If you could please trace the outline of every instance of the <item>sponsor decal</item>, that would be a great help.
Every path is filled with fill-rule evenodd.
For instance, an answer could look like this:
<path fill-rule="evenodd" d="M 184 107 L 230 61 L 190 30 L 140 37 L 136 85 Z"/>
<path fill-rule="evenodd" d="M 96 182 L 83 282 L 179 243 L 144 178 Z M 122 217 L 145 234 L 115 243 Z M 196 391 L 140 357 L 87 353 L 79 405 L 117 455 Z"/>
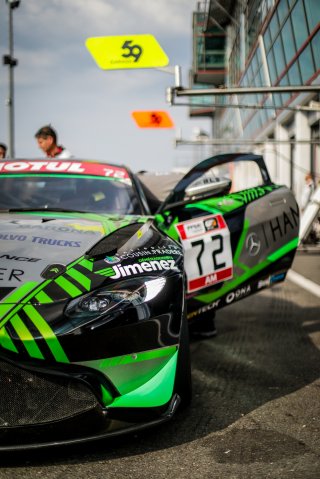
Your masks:
<path fill-rule="evenodd" d="M 227 268 L 216 273 L 207 275 L 193 280 L 188 281 L 188 288 L 190 292 L 192 291 L 196 291 L 203 288 L 208 287 L 215 284 L 228 279 L 232 278 L 232 268 Z"/>
<path fill-rule="evenodd" d="M 19 269 L 12 269 L 4 268 L 0 268 L 0 281 L 10 282 L 15 280 L 19 282 L 22 282 L 21 276 L 25 275 L 24 274 L 24 271 Z"/>
<path fill-rule="evenodd" d="M 234 200 L 231 198 L 224 198 L 222 201 L 218 202 L 218 206 L 230 206 L 234 204 Z"/>
<path fill-rule="evenodd" d="M 141 262 L 148 261 L 152 261 L 157 260 L 155 261 L 164 260 L 172 260 L 173 258 L 173 257 L 168 255 L 166 256 L 158 256 L 142 258 L 137 261 Z"/>
<path fill-rule="evenodd" d="M 133 275 L 141 274 L 147 272 L 159 271 L 168 270 L 176 270 L 175 261 L 173 260 L 153 260 L 149 261 L 144 261 L 140 263 L 134 263 L 127 265 L 115 265 L 111 267 L 100 270 L 95 273 L 109 277 L 112 279 L 116 279 Z"/>
<path fill-rule="evenodd" d="M 270 186 L 262 186 L 254 188 L 252 188 L 242 191 L 235 193 L 230 194 L 228 200 L 229 202 L 231 198 L 232 199 L 242 204 L 247 204 L 260 198 L 279 187 L 277 185 L 274 185 Z"/>
<path fill-rule="evenodd" d="M 233 267 L 230 237 L 230 233 L 226 223 L 222 215 L 211 215 L 179 223 L 175 225 L 181 240 L 184 249 L 185 263 L 185 267 L 187 278 L 187 292 L 191 293 L 229 279 L 233 278 Z"/>
<path fill-rule="evenodd" d="M 257 256 L 259 253 L 261 249 L 261 242 L 256 233 L 253 232 L 249 234 L 246 240 L 246 247 L 248 251 L 249 256 Z"/>
<path fill-rule="evenodd" d="M 219 223 L 217 218 L 215 216 L 214 218 L 207 220 L 204 221 L 205 230 L 208 231 L 210 231 L 219 228 Z"/>
<path fill-rule="evenodd" d="M 270 277 L 270 282 L 271 284 L 282 281 L 286 278 L 285 277 L 286 273 L 280 273 L 275 275 L 274 275 Z"/>
<path fill-rule="evenodd" d="M 62 264 L 52 264 L 48 266 L 42 271 L 41 276 L 45 279 L 53 279 L 55 278 L 66 271 L 66 266 Z"/>
<path fill-rule="evenodd" d="M 18 241 L 24 241 L 28 238 L 27 237 L 26 235 L 10 234 L 0 234 L 0 240 Z"/>
<path fill-rule="evenodd" d="M 182 240 L 185 240 L 205 234 L 215 229 L 221 229 L 226 228 L 226 224 L 224 219 L 222 215 L 213 215 L 205 217 L 198 218 L 180 223 L 175 226 Z"/>
<path fill-rule="evenodd" d="M 270 277 L 269 277 L 265 279 L 263 279 L 258 281 L 257 285 L 257 289 L 259 290 L 270 286 Z"/>
<path fill-rule="evenodd" d="M 105 262 L 109 264 L 115 264 L 120 262 L 121 260 L 116 256 L 106 256 L 104 259 Z"/>
<path fill-rule="evenodd" d="M 203 221 L 199 221 L 192 223 L 183 225 L 179 225 L 182 235 L 186 238 L 191 238 L 205 232 L 204 224 Z"/>
<path fill-rule="evenodd" d="M 290 232 L 295 231 L 299 226 L 299 211 L 298 206 L 295 210 L 292 206 L 289 210 L 285 211 L 281 215 L 274 218 L 263 225 L 266 242 L 267 246 L 269 246 L 268 238 L 274 242 L 276 242 L 280 240 L 284 237 Z"/>
<path fill-rule="evenodd" d="M 210 304 L 204 306 L 198 309 L 187 314 L 187 319 L 191 319 L 196 316 L 203 314 L 211 310 L 216 309 L 219 307 L 220 299 L 219 299 L 214 302 Z"/>
<path fill-rule="evenodd" d="M 78 247 L 82 246 L 80 241 L 76 241 L 62 240 L 46 238 L 35 236 L 32 237 L 32 242 L 34 243 L 48 245 L 52 246 L 73 247 Z"/>
<path fill-rule="evenodd" d="M 94 234 L 99 233 L 104 234 L 104 230 L 102 226 L 100 225 L 90 225 L 74 224 L 70 224 L 71 227 L 75 229 L 70 229 L 71 232 L 82 233 L 91 234 L 89 233 Z"/>
<path fill-rule="evenodd" d="M 244 297 L 250 294 L 251 292 L 251 285 L 245 285 L 247 286 L 243 286 L 243 287 L 233 291 L 226 295 L 225 299 L 225 303 L 227 304 L 231 304 L 234 301 Z"/>
<path fill-rule="evenodd" d="M 40 261 L 40 259 L 38 258 L 33 258 L 18 256 L 11 255 L 7 254 L 2 254 L 4 255 L 0 255 L 0 259 L 11 260 L 17 261 L 34 262 Z"/>
<path fill-rule="evenodd" d="M 25 230 L 31 230 L 33 229 L 47 231 L 54 231 L 60 233 L 66 233 L 85 234 L 94 235 L 98 233 L 98 232 L 103 234 L 104 232 L 103 228 L 99 225 L 95 226 L 90 226 L 74 224 L 67 225 L 63 226 L 53 225 L 39 224 L 39 221 L 35 224 L 20 223 L 17 221 L 11 221 L 10 224 L 15 224 L 18 228 L 22 228 Z"/>
<path fill-rule="evenodd" d="M 180 249 L 173 247 L 169 245 L 169 246 L 154 247 L 134 250 L 132 249 L 128 251 L 124 251 L 120 254 L 115 255 L 119 260 L 123 260 L 139 258 L 144 258 L 149 257 L 166 255 L 175 256 L 182 256 L 182 253 Z"/>
<path fill-rule="evenodd" d="M 0 171 L 10 173 L 14 173 L 19 172 L 24 173 L 41 172 L 45 173 L 52 172 L 60 173 L 81 174 L 88 174 L 113 178 L 129 180 L 129 176 L 127 170 L 123 168 L 96 163 L 60 161 L 5 161 L 0 163 Z"/>

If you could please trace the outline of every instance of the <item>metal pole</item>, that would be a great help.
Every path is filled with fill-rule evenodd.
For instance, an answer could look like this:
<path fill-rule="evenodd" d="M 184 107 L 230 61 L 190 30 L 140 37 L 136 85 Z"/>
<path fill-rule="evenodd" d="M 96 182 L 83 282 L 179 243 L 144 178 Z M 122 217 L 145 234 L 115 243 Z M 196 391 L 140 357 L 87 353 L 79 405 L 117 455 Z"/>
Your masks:
<path fill-rule="evenodd" d="M 9 23 L 8 28 L 8 38 L 9 54 L 3 55 L 3 64 L 8 66 L 9 70 L 8 77 L 8 97 L 6 103 L 8 107 L 8 153 L 10 158 L 15 158 L 14 143 L 14 77 L 14 73 L 13 69 L 18 64 L 17 60 L 13 56 L 13 10 L 19 7 L 20 3 L 20 0 L 6 0 L 8 7 L 8 19 Z"/>
<path fill-rule="evenodd" d="M 8 84 L 8 98 L 7 102 L 8 108 L 8 143 L 9 157 L 13 158 L 15 157 L 14 144 L 14 65 L 12 64 L 13 56 L 13 18 L 11 5 L 8 1 L 9 17 L 9 39 L 8 37 L 9 45 L 9 54 L 10 60 L 8 65 L 9 69 Z"/>
<path fill-rule="evenodd" d="M 298 140 L 294 139 L 282 140 L 267 139 L 267 138 L 259 140 L 247 139 L 206 139 L 190 140 L 186 140 L 179 138 L 175 138 L 175 145 L 253 145 L 274 144 L 276 145 L 281 144 L 320 144 L 320 139 L 302 139 Z"/>
<path fill-rule="evenodd" d="M 180 89 L 182 81 L 181 70 L 181 66 L 177 65 L 175 65 L 175 87 Z"/>
<path fill-rule="evenodd" d="M 188 96 L 224 95 L 230 95 L 237 94 L 235 95 L 248 94 L 259 94 L 282 93 L 289 93 L 320 92 L 320 85 L 298 85 L 296 86 L 287 86 L 253 87 L 217 88 L 199 89 L 184 89 L 186 88 L 174 89 L 173 87 L 174 93 L 177 97 Z"/>

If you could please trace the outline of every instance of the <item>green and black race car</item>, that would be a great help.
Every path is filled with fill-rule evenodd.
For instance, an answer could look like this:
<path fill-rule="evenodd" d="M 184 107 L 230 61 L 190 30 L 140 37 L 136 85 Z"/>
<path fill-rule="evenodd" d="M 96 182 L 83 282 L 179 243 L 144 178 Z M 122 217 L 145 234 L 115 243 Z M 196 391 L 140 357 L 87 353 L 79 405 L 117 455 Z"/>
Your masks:
<path fill-rule="evenodd" d="M 250 154 L 229 154 L 210 158 L 197 165 L 181 178 L 165 198 L 157 194 L 163 179 L 160 175 L 134 175 L 126 167 L 85 160 L 13 160 L 0 162 L 0 379 L 2 395 L 0 402 L 0 450 L 11 450 L 85 441 L 145 428 L 170 419 L 178 408 L 189 403 L 191 398 L 191 383 L 188 327 L 226 305 L 284 280 L 298 246 L 299 212 L 295 199 L 288 187 L 275 185 L 271 180 L 262 157 Z"/>

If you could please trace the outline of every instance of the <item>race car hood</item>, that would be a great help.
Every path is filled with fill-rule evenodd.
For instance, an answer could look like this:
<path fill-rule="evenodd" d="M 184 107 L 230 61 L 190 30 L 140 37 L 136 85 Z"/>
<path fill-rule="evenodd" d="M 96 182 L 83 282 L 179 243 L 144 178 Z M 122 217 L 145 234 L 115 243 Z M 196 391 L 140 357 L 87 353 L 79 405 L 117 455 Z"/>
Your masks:
<path fill-rule="evenodd" d="M 96 215 L 70 215 L 62 217 L 52 215 L 34 214 L 9 213 L 1 214 L 0 223 L 0 300 L 16 288 L 20 288 L 24 283 L 40 283 L 50 278 L 50 268 L 58 273 L 62 271 L 72 263 L 82 257 L 104 238 L 109 236 L 111 232 L 117 231 L 130 224 L 146 222 L 148 218 L 129 216 L 112 216 L 108 217 Z M 127 238 L 131 235 L 132 229 L 127 230 Z M 140 229 L 138 224 L 136 230 Z"/>

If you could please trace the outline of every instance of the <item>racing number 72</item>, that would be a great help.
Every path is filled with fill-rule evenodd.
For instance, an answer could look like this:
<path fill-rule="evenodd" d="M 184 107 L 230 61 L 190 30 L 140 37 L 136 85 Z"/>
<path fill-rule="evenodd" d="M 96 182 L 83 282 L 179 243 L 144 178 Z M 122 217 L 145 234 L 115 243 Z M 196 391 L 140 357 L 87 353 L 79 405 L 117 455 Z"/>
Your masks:
<path fill-rule="evenodd" d="M 225 262 L 218 263 L 217 258 L 218 254 L 223 252 L 223 235 L 218 234 L 211 236 L 212 244 L 211 242 L 212 248 L 211 252 L 213 261 L 214 271 L 222 268 L 226 266 Z M 197 262 L 200 276 L 204 275 L 203 274 L 203 268 L 201 263 L 203 259 L 203 255 L 205 248 L 205 243 L 203 239 L 199 239 L 191 242 L 192 247 L 200 246 L 199 252 L 197 256 Z M 208 244 L 206 241 L 206 245 L 208 248 Z M 218 242 L 217 246 L 214 245 Z"/>

